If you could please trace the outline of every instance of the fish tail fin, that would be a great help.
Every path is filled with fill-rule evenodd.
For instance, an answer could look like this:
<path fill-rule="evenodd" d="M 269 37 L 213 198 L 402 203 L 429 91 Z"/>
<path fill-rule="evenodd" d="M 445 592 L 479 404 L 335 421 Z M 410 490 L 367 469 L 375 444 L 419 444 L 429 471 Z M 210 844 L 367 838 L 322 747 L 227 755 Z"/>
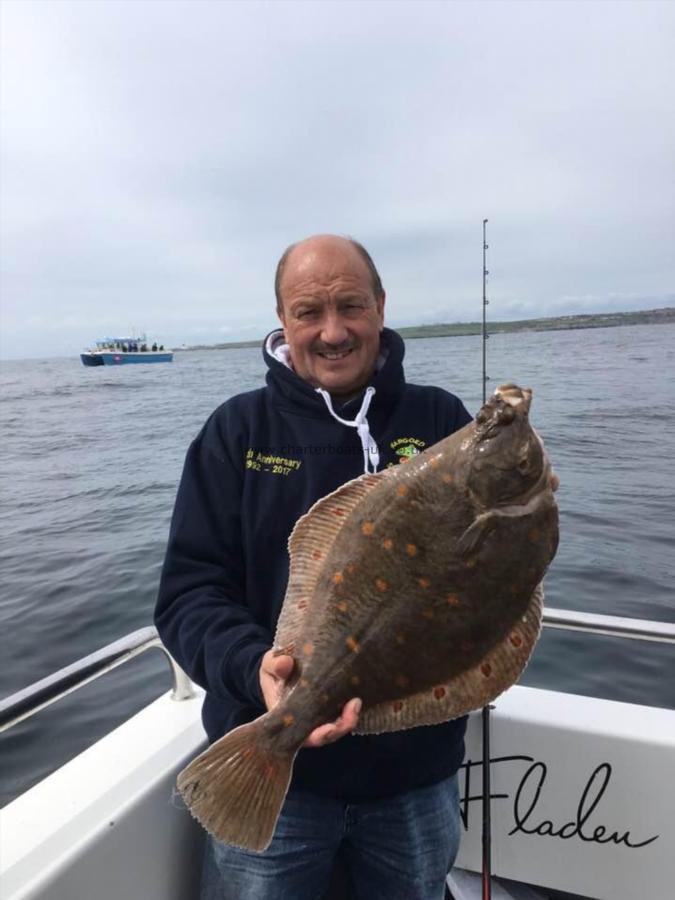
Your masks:
<path fill-rule="evenodd" d="M 188 765 L 178 776 L 177 786 L 190 811 L 206 830 L 219 840 L 238 847 L 258 852 L 265 850 L 271 842 L 279 814 L 288 789 L 297 748 L 281 752 L 275 749 L 266 732 L 263 716 L 254 722 L 240 726 L 216 742 Z"/>

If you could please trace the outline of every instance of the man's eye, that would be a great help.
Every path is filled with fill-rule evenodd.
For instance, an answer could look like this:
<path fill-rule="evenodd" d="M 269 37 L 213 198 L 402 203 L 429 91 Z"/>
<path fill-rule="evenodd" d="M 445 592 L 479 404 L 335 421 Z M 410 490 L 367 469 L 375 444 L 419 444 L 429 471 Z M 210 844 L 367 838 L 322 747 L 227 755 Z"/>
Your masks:
<path fill-rule="evenodd" d="M 354 301 L 344 305 L 342 308 L 342 312 L 348 316 L 358 316 L 364 311 L 366 307 L 364 303 L 358 301 Z"/>
<path fill-rule="evenodd" d="M 297 318 L 304 320 L 309 320 L 317 316 L 317 310 L 313 309 L 305 309 L 307 310 L 302 310 L 297 313 Z"/>

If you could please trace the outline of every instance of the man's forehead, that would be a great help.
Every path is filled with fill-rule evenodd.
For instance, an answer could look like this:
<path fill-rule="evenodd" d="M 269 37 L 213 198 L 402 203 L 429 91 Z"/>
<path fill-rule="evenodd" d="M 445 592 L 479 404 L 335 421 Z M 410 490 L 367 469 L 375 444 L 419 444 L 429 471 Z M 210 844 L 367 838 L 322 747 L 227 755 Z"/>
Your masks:
<path fill-rule="evenodd" d="M 294 247 L 287 261 L 282 282 L 300 282 L 315 278 L 322 281 L 329 281 L 341 276 L 354 281 L 365 280 L 366 284 L 370 283 L 370 272 L 361 255 L 348 240 L 335 237 L 325 238 L 309 238 Z"/>

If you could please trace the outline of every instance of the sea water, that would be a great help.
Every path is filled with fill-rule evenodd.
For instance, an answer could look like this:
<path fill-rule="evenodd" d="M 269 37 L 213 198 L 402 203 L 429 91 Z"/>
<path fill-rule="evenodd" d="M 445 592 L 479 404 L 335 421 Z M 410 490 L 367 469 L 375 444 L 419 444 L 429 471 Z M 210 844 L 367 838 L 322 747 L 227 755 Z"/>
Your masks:
<path fill-rule="evenodd" d="M 0 698 L 151 622 L 175 492 L 187 446 L 212 410 L 229 396 L 263 385 L 265 370 L 260 348 L 177 353 L 172 365 L 83 368 L 78 358 L 11 361 L 0 364 L 2 504 L 0 510 Z M 668 326 L 629 326 L 603 329 L 497 334 L 488 341 L 489 390 L 506 380 L 534 388 L 531 419 L 544 440 L 561 484 L 557 495 L 561 520 L 561 545 L 546 580 L 547 604 L 553 607 L 675 622 L 675 477 L 675 329 Z M 167 665 L 159 651 L 150 652 L 0 735 L 0 802 L 7 802 L 170 687 Z M 675 647 L 629 640 L 545 630 L 521 683 L 624 701 L 675 707 Z M 481 344 L 479 336 L 409 340 L 404 364 L 409 382 L 439 385 L 457 394 L 474 414 L 482 401 Z"/>

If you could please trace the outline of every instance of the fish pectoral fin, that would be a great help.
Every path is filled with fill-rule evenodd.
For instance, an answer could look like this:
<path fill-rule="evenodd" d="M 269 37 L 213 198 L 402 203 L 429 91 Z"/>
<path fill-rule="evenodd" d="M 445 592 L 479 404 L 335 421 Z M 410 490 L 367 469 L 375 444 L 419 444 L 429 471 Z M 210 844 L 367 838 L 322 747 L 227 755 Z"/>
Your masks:
<path fill-rule="evenodd" d="M 457 541 L 455 548 L 457 555 L 464 557 L 475 555 L 481 548 L 482 544 L 495 528 L 498 518 L 494 512 L 480 513 L 472 524 L 467 528 Z"/>

